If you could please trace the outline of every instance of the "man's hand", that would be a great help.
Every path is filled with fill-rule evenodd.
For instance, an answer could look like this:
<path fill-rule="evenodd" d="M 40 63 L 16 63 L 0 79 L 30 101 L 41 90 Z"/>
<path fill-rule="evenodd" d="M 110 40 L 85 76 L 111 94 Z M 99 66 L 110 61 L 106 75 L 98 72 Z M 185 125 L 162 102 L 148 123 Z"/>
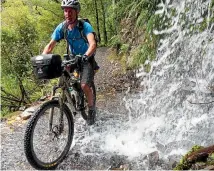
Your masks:
<path fill-rule="evenodd" d="M 44 49 L 42 54 L 50 54 L 54 48 L 57 42 L 55 40 L 51 40 L 46 46 Z"/>
<path fill-rule="evenodd" d="M 90 58 L 86 55 L 83 55 L 82 57 L 82 61 L 83 63 L 87 63 L 89 59 Z"/>

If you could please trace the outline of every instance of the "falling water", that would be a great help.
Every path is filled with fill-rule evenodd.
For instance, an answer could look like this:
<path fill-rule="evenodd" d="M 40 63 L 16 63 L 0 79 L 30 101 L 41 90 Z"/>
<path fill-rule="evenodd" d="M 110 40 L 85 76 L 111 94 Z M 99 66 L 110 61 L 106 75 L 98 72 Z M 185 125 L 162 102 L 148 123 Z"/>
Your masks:
<path fill-rule="evenodd" d="M 214 144 L 214 123 L 213 125 L 214 116 L 214 22 L 210 20 L 214 14 L 214 10 L 211 6 L 211 0 L 167 0 L 159 5 L 159 9 L 155 14 L 164 16 L 165 29 L 161 30 L 155 30 L 154 33 L 163 37 L 160 42 L 157 52 L 156 60 L 146 62 L 151 65 L 151 69 L 149 73 L 144 72 L 143 66 L 138 74 L 139 79 L 143 79 L 141 83 L 145 90 L 139 94 L 130 96 L 125 96 L 123 100 L 125 101 L 129 116 L 117 115 L 106 113 L 102 115 L 107 120 L 103 121 L 101 117 L 97 125 L 88 132 L 83 128 L 79 128 L 78 135 L 75 140 L 74 146 L 78 144 L 81 146 L 81 153 L 84 155 L 97 155 L 114 154 L 127 156 L 130 161 L 138 160 L 136 168 L 144 169 L 149 168 L 144 156 L 152 152 L 157 151 L 161 159 L 165 160 L 177 155 L 184 155 L 194 145 L 208 146 Z"/>
<path fill-rule="evenodd" d="M 135 128 L 131 134 L 143 135 L 136 140 L 136 144 L 142 143 L 153 149 L 159 150 L 160 143 L 166 148 L 162 152 L 162 156 L 168 156 L 174 154 L 183 154 L 195 144 L 206 146 L 214 144 L 214 126 L 213 122 L 214 116 L 214 30 L 214 22 L 210 23 L 210 18 L 213 17 L 214 10 L 211 6 L 211 1 L 200 0 L 196 1 L 189 0 L 187 1 L 168 1 L 159 5 L 160 9 L 156 13 L 165 15 L 170 22 L 170 27 L 164 30 L 156 30 L 154 34 L 164 35 L 164 39 L 161 39 L 157 54 L 156 60 L 151 62 L 149 61 L 152 67 L 150 73 L 146 74 L 142 68 L 138 76 L 144 78 L 141 84 L 145 87 L 145 91 L 138 95 L 131 98 L 126 99 L 126 105 L 129 110 L 130 119 L 130 124 Z M 206 25 L 202 31 L 202 23 Z M 171 15 L 174 10 L 174 16 Z"/>

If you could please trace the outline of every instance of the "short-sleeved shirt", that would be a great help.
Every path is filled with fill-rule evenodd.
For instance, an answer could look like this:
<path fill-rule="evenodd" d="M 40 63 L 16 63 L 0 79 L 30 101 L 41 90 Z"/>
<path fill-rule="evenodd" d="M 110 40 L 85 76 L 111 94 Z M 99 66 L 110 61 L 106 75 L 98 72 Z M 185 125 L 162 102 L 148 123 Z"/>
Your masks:
<path fill-rule="evenodd" d="M 72 54 L 77 55 L 84 55 L 88 48 L 88 44 L 81 35 L 81 34 L 77 26 L 76 25 L 73 29 L 69 30 L 67 30 L 67 39 L 69 43 L 69 47 L 71 51 Z M 51 38 L 56 41 L 59 41 L 64 38 L 64 35 L 63 26 L 65 22 L 62 22 L 57 26 L 52 35 Z M 83 27 L 83 33 L 86 37 L 89 33 L 95 32 L 94 31 L 92 27 L 88 22 L 84 22 Z"/>

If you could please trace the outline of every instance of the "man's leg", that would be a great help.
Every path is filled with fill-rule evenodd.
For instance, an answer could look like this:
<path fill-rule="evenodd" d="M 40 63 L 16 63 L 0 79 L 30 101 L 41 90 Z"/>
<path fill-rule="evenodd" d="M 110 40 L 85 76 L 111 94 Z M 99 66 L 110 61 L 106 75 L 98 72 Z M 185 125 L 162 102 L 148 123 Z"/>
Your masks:
<path fill-rule="evenodd" d="M 82 83 L 81 82 L 81 87 L 87 98 L 88 102 L 89 109 L 94 109 L 94 108 L 93 93 L 91 88 L 90 88 L 88 84 Z"/>
<path fill-rule="evenodd" d="M 91 125 L 95 122 L 94 119 L 94 118 L 96 114 L 95 105 L 93 96 L 93 92 L 90 86 L 91 86 L 92 83 L 94 79 L 94 71 L 91 64 L 90 63 L 87 63 L 83 64 L 83 69 L 81 75 L 81 87 L 87 98 L 88 102 L 88 109 L 89 107 L 88 115 L 89 119 L 88 117 L 88 124 Z"/>

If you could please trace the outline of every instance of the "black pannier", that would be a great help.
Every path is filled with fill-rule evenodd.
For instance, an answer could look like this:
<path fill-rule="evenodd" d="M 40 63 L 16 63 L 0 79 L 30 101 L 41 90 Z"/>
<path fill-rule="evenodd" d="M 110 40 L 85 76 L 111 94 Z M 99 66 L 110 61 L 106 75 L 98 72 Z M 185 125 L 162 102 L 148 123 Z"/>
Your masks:
<path fill-rule="evenodd" d="M 62 70 L 61 65 L 62 63 L 61 56 L 56 54 L 43 54 L 31 58 L 31 61 L 34 69 L 34 73 L 38 79 L 51 79 L 59 77 L 62 75 Z"/>

